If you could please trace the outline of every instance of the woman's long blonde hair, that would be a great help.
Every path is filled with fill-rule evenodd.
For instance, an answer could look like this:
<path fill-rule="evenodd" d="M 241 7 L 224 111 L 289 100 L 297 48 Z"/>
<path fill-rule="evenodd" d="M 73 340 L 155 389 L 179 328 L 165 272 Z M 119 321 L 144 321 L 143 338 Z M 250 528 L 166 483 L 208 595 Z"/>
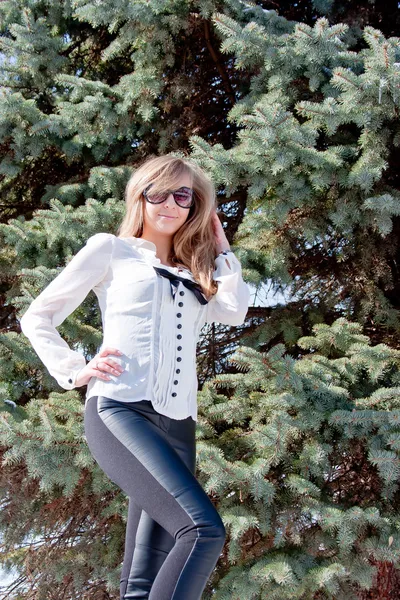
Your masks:
<path fill-rule="evenodd" d="M 125 190 L 126 213 L 117 231 L 117 237 L 140 237 L 143 232 L 145 198 L 142 193 L 146 186 L 152 183 L 152 191 L 156 191 L 178 188 L 181 175 L 187 174 L 191 177 L 194 196 L 194 205 L 189 209 L 189 213 L 186 221 L 174 235 L 171 253 L 168 259 L 177 266 L 183 266 L 191 271 L 195 280 L 200 284 L 208 300 L 217 292 L 217 285 L 213 279 L 213 274 L 217 252 L 212 224 L 212 213 L 217 206 L 214 184 L 205 172 L 195 163 L 186 157 L 182 158 L 171 155 L 163 155 L 146 159 L 133 173 L 128 180 Z"/>

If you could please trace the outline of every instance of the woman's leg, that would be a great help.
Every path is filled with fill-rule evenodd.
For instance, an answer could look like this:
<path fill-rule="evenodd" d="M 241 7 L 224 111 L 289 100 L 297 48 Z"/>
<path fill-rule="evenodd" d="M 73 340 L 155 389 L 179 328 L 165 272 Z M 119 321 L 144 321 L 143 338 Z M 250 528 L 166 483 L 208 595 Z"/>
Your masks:
<path fill-rule="evenodd" d="M 147 599 L 154 581 L 169 552 L 175 544 L 174 538 L 135 503 L 132 497 L 129 497 L 128 516 L 126 531 L 124 557 L 120 581 L 120 600 L 130 600 L 134 598 Z"/>
<path fill-rule="evenodd" d="M 124 552 L 123 561 L 120 579 L 120 600 L 123 600 L 126 593 L 135 545 L 137 530 L 140 521 L 142 510 L 140 506 L 135 503 L 134 499 L 131 496 L 129 499 L 126 529 L 125 536 Z"/>
<path fill-rule="evenodd" d="M 120 599 L 126 599 L 142 597 L 147 598 L 156 577 L 168 554 L 175 544 L 174 538 L 160 525 L 155 521 L 130 497 L 129 501 L 124 554 L 120 583 Z M 196 463 L 196 456 L 195 423 L 192 418 L 177 420 L 157 414 L 149 401 L 145 401 L 144 408 L 146 413 L 153 412 L 152 421 L 159 425 L 160 431 L 166 435 L 169 442 L 189 469 L 195 475 Z M 139 597 L 138 590 L 145 592 Z"/>
<path fill-rule="evenodd" d="M 149 595 L 146 591 L 132 590 L 130 598 L 147 598 L 151 600 L 200 600 L 202 592 L 223 548 L 225 537 L 225 529 L 221 518 L 191 470 L 185 464 L 169 440 L 177 436 L 180 422 L 142 410 L 143 403 L 124 403 L 101 396 L 97 399 L 90 398 L 85 413 L 85 433 L 90 450 L 101 468 L 151 518 L 170 534 L 175 542 L 156 576 Z"/>

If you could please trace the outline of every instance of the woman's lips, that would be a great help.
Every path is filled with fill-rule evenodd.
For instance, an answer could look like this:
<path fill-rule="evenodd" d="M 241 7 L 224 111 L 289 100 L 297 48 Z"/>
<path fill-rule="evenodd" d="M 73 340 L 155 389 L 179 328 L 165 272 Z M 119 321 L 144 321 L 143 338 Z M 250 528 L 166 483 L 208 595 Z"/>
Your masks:
<path fill-rule="evenodd" d="M 164 215 L 159 215 L 159 216 L 170 219 L 175 219 L 175 217 L 172 217 Z"/>

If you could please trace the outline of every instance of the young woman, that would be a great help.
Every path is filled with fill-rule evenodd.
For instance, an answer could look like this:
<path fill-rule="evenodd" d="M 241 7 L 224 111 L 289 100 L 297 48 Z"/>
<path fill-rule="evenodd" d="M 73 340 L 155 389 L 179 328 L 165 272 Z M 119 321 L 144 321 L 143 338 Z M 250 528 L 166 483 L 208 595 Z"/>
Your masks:
<path fill-rule="evenodd" d="M 205 323 L 242 324 L 247 314 L 250 292 L 242 277 L 241 264 L 231 250 L 216 212 L 215 190 L 209 177 L 192 161 L 167 155 L 148 159 L 131 175 L 125 190 L 126 212 L 117 236 L 108 232 L 92 235 L 62 271 L 31 304 L 21 320 L 22 330 L 49 371 L 63 388 L 68 390 L 87 384 L 84 421 L 85 434 L 90 450 L 100 467 L 129 497 L 128 516 L 120 591 L 120 599 L 179 600 L 199 600 L 224 545 L 225 529 L 221 518 L 195 476 L 197 401 L 196 348 L 201 328 Z M 70 348 L 55 328 L 82 303 L 91 289 L 97 295 L 102 315 L 103 339 L 101 350 L 87 365 L 84 356 Z"/>

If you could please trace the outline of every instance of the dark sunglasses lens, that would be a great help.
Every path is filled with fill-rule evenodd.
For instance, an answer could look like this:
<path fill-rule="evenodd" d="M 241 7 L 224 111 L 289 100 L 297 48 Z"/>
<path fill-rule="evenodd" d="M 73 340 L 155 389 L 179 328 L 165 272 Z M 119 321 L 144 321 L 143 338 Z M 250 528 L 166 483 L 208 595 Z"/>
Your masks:
<path fill-rule="evenodd" d="M 155 203 L 159 203 L 163 202 L 167 198 L 167 194 L 159 193 L 155 193 L 151 194 L 147 193 L 147 196 L 150 202 Z"/>
<path fill-rule="evenodd" d="M 189 190 L 178 190 L 173 193 L 176 202 L 179 206 L 184 207 L 190 207 L 192 200 L 192 192 Z M 167 199 L 169 192 L 164 193 L 162 192 L 155 193 L 147 192 L 147 197 L 151 203 L 159 203 L 163 202 Z"/>
<path fill-rule="evenodd" d="M 192 199 L 192 193 L 190 192 L 182 191 L 178 191 L 174 193 L 174 197 L 177 204 L 183 207 L 188 207 L 191 205 Z"/>

